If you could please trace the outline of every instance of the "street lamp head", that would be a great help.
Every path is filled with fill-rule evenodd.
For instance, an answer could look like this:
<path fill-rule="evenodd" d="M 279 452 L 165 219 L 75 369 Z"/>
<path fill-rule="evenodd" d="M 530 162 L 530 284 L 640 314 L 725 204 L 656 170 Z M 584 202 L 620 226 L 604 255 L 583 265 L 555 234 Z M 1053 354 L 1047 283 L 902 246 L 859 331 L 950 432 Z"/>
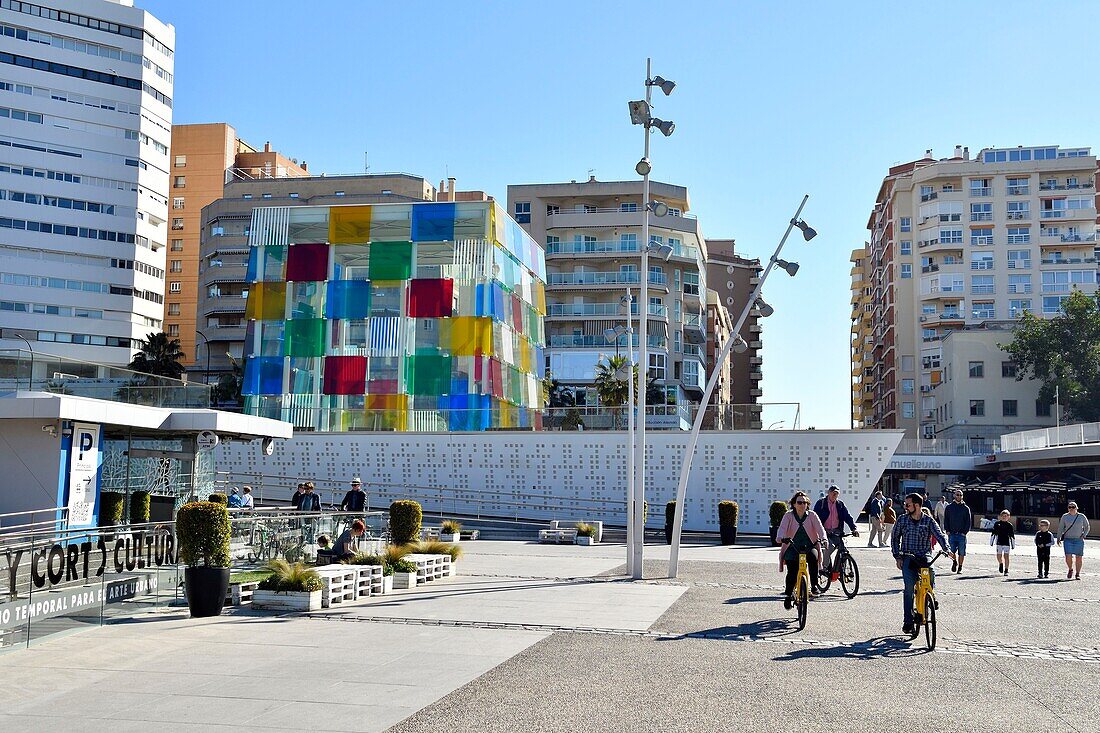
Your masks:
<path fill-rule="evenodd" d="M 776 262 L 777 266 L 786 271 L 789 276 L 794 277 L 799 269 L 799 264 L 795 262 L 789 262 L 779 258 Z"/>
<path fill-rule="evenodd" d="M 628 104 L 631 122 L 633 125 L 648 125 L 651 119 L 650 106 L 645 100 L 629 101 Z"/>
<path fill-rule="evenodd" d="M 800 219 L 798 220 L 792 220 L 791 223 L 802 231 L 805 241 L 809 241 L 817 236 L 817 232 L 805 222 Z"/>
<path fill-rule="evenodd" d="M 613 328 L 609 328 L 604 331 L 605 340 L 609 343 L 614 343 L 621 335 L 625 334 L 629 330 L 624 326 L 620 325 Z"/>
<path fill-rule="evenodd" d="M 642 176 L 648 175 L 651 172 L 652 168 L 649 158 L 643 157 L 636 165 L 635 171 Z"/>
<path fill-rule="evenodd" d="M 664 121 L 657 118 L 651 118 L 649 125 L 658 129 L 666 137 L 670 136 L 674 131 L 675 127 L 675 123 L 671 121 Z"/>
<path fill-rule="evenodd" d="M 676 86 L 675 81 L 667 80 L 660 76 L 656 76 L 651 80 L 646 83 L 650 86 L 658 86 L 666 96 L 670 95 Z"/>
<path fill-rule="evenodd" d="M 745 353 L 748 349 L 748 343 L 744 339 L 744 338 L 738 335 L 733 345 L 732 346 L 732 350 L 737 353 Z"/>
<path fill-rule="evenodd" d="M 762 298 L 758 298 L 755 303 L 756 308 L 758 309 L 762 317 L 770 317 L 774 312 L 774 308 L 765 302 Z"/>
<path fill-rule="evenodd" d="M 655 255 L 666 261 L 670 258 L 673 250 L 671 246 L 667 244 L 651 241 L 647 248 L 647 252 L 652 255 Z"/>
<path fill-rule="evenodd" d="M 646 209 L 658 217 L 663 217 L 667 215 L 669 211 L 668 205 L 660 201 L 650 201 Z"/>

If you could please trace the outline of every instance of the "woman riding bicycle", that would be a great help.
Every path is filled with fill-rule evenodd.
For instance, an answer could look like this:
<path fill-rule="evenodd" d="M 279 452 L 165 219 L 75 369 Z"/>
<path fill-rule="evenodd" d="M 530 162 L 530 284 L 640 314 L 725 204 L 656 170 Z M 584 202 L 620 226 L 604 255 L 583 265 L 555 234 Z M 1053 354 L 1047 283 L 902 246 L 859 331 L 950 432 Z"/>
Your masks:
<path fill-rule="evenodd" d="M 811 594 L 816 595 L 819 562 L 821 558 L 821 548 L 827 541 L 825 529 L 820 519 L 810 508 L 810 500 L 806 493 L 799 491 L 794 494 L 790 502 L 792 509 L 785 514 L 778 528 L 777 535 L 781 540 L 779 568 L 781 572 L 786 571 L 784 606 L 788 610 L 793 607 L 793 594 L 799 567 L 799 554 L 806 554 L 812 589 Z"/>

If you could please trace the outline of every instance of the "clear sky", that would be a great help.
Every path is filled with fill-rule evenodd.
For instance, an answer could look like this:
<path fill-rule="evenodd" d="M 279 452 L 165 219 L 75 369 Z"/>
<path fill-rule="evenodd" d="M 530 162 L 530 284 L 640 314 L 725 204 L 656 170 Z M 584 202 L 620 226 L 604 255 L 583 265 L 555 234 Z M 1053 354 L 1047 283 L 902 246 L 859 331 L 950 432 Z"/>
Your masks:
<path fill-rule="evenodd" d="M 802 427 L 849 427 L 849 254 L 865 240 L 868 215 L 887 166 L 921 157 L 927 148 L 946 158 L 957 144 L 971 147 L 1055 144 L 1067 146 L 1098 146 L 1095 31 L 1100 25 L 1098 2 L 780 2 L 436 2 L 136 0 L 136 4 L 176 27 L 174 123 L 229 122 L 253 146 L 265 143 L 323 173 L 362 173 L 366 151 L 371 172 L 405 171 L 433 180 L 455 175 L 460 189 L 483 189 L 504 202 L 508 183 L 584 180 L 591 168 L 600 180 L 632 179 L 642 143 L 641 128 L 630 126 L 625 102 L 641 97 L 646 55 L 654 58 L 654 72 L 679 83 L 672 97 L 657 96 L 655 116 L 676 121 L 675 135 L 653 140 L 654 179 L 686 186 L 706 237 L 735 238 L 742 255 L 769 257 L 803 193 L 812 196 L 802 216 L 821 233 L 810 245 L 792 236 L 782 255 L 803 265 L 795 280 L 776 270 L 763 291 L 777 312 L 764 323 L 764 402 L 801 402 Z M 789 411 L 765 411 L 765 421 L 791 420 Z"/>

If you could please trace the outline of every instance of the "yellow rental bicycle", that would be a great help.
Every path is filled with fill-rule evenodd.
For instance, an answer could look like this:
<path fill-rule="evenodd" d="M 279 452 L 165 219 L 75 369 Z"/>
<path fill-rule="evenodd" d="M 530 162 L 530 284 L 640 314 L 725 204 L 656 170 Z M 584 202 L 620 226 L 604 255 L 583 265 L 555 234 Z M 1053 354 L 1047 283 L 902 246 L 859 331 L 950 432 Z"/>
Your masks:
<path fill-rule="evenodd" d="M 811 580 L 808 568 L 807 553 L 801 552 L 799 556 L 799 564 L 794 593 L 795 606 L 797 614 L 798 629 L 803 631 L 807 622 Z"/>
<path fill-rule="evenodd" d="M 905 555 L 922 563 L 914 592 L 913 621 L 913 630 L 909 638 L 914 639 L 919 635 L 921 626 L 924 627 L 926 642 L 929 651 L 934 651 L 937 640 L 937 628 L 935 592 L 932 583 L 931 566 L 944 554 L 941 550 L 930 560 L 910 554 Z"/>

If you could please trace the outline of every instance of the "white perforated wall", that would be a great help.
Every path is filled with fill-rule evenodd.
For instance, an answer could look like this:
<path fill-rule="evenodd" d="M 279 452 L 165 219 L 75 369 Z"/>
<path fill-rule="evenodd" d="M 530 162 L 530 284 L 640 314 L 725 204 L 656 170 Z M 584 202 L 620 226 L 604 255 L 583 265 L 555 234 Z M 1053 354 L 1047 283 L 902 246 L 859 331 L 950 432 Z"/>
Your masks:
<path fill-rule="evenodd" d="M 621 432 L 494 433 L 303 433 L 277 446 L 274 455 L 264 459 L 253 444 L 231 444 L 219 447 L 218 466 L 234 483 L 259 483 L 259 475 L 289 477 L 281 483 L 310 479 L 345 483 L 355 474 L 367 481 L 411 488 L 393 493 L 420 499 L 427 509 L 438 508 L 431 488 L 446 487 L 444 509 L 458 513 L 514 515 L 520 502 L 519 515 L 531 518 L 599 519 L 622 526 L 621 508 L 613 517 L 608 507 L 582 501 L 596 499 L 625 504 L 626 458 L 625 434 Z M 685 510 L 686 529 L 717 530 L 717 503 L 725 498 L 737 501 L 741 508 L 739 527 L 744 532 L 767 532 L 769 502 L 788 499 L 799 488 L 816 499 L 829 482 L 837 482 L 850 509 L 862 508 L 902 438 L 902 431 L 809 431 L 706 432 L 701 435 L 691 475 Z M 661 431 L 647 436 L 647 500 L 650 506 L 649 527 L 662 526 L 665 502 L 674 496 L 687 434 Z M 532 495 L 577 502 L 577 511 L 564 518 L 562 510 L 546 509 Z M 476 504 L 468 500 L 486 491 L 524 494 L 524 497 L 499 496 Z"/>

